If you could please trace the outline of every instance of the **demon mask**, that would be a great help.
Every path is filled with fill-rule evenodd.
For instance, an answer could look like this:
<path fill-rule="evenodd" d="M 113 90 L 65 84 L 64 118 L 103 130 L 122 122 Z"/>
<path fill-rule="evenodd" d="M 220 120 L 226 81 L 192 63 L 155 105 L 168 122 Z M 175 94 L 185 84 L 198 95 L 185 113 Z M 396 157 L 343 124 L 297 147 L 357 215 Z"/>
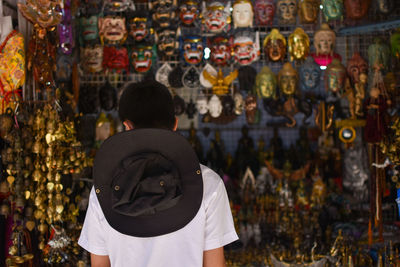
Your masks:
<path fill-rule="evenodd" d="M 205 0 L 203 3 L 203 13 L 202 11 L 203 19 L 203 23 L 206 31 L 213 33 L 218 33 L 225 32 L 229 31 L 230 27 L 231 20 L 230 13 L 230 7 L 231 9 L 230 2 L 228 2 L 225 7 L 224 3 L 214 0 L 206 6 Z"/>
<path fill-rule="evenodd" d="M 177 7 L 177 0 L 151 0 L 149 3 L 149 10 L 153 10 L 154 11 L 152 17 L 154 23 L 160 27 L 163 28 L 171 26 L 174 22 L 175 18 L 175 11 Z"/>
<path fill-rule="evenodd" d="M 204 39 L 200 36 L 194 35 L 189 35 L 191 36 L 186 36 L 180 39 L 180 45 L 181 57 L 187 64 L 192 65 L 198 65 L 202 61 L 204 53 L 204 47 L 205 43 Z"/>
<path fill-rule="evenodd" d="M 217 36 L 208 39 L 208 45 L 211 49 L 210 58 L 212 62 L 213 63 L 218 66 L 223 66 L 227 65 L 230 61 L 231 57 L 231 54 L 232 40 L 222 36 Z"/>
<path fill-rule="evenodd" d="M 144 41 L 148 42 L 152 41 L 151 38 L 153 33 L 153 29 L 151 27 L 151 21 L 148 17 L 144 12 L 139 11 L 134 13 L 130 16 L 130 17 L 128 21 L 129 23 L 129 35 L 133 40 L 135 43 Z"/>
<path fill-rule="evenodd" d="M 120 17 L 106 16 L 107 17 L 99 18 L 99 33 L 100 39 L 102 44 L 106 43 L 115 44 L 120 44 L 124 43 L 127 37 L 127 31 L 125 22 L 125 18 Z"/>
<path fill-rule="evenodd" d="M 154 46 L 148 45 L 142 44 L 144 45 L 138 45 L 132 48 L 131 55 L 130 60 L 131 58 L 131 64 L 136 72 L 140 73 L 144 73 L 150 70 L 153 64 L 154 66 L 155 62 L 155 61 L 157 57 L 156 51 L 156 47 Z"/>
<path fill-rule="evenodd" d="M 108 47 L 104 47 L 103 66 L 103 67 L 106 71 L 113 70 L 117 70 L 115 71 L 120 72 L 124 69 L 127 73 L 129 70 L 129 60 L 127 48 L 123 47 L 117 47 L 112 46 Z"/>
<path fill-rule="evenodd" d="M 179 7 L 179 18 L 182 24 L 183 25 L 188 27 L 192 26 L 196 26 L 196 20 L 198 19 L 199 15 L 199 4 L 197 1 L 189 0 L 183 0 Z"/>
<path fill-rule="evenodd" d="M 235 62 L 242 66 L 249 65 L 258 60 L 260 52 L 259 49 L 259 34 L 257 31 L 256 33 L 245 30 L 237 33 L 235 35 L 233 43 L 234 57 Z"/>
<path fill-rule="evenodd" d="M 178 38 L 176 38 L 180 35 L 180 31 L 173 27 L 167 27 L 169 28 L 160 29 L 160 30 L 156 32 L 155 37 L 157 45 L 158 53 L 162 56 L 172 56 L 175 52 L 175 51 L 179 46 Z"/>
<path fill-rule="evenodd" d="M 135 9 L 134 4 L 130 1 L 132 0 L 104 0 L 103 9 L 105 13 L 124 12 L 129 8 L 133 10 Z"/>

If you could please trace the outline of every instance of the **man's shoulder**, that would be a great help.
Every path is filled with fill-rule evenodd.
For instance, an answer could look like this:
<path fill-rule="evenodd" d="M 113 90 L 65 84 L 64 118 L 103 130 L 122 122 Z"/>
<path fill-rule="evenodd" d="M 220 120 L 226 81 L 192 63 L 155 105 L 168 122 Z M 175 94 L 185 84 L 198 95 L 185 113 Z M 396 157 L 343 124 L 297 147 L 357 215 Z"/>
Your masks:
<path fill-rule="evenodd" d="M 220 187 L 221 184 L 223 184 L 223 181 L 221 177 L 215 171 L 204 165 L 200 164 L 202 175 L 204 186 L 203 184 L 204 190 L 205 192 L 203 193 L 208 194 L 217 191 Z"/>

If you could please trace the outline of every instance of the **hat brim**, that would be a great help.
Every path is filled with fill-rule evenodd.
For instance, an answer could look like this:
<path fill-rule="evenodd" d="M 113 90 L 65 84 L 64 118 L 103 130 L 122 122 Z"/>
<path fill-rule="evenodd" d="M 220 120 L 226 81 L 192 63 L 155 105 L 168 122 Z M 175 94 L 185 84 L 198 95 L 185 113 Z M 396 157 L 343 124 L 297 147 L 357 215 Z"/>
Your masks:
<path fill-rule="evenodd" d="M 189 223 L 196 215 L 201 205 L 203 194 L 203 184 L 199 161 L 193 149 L 189 143 L 184 137 L 177 133 L 169 130 L 159 129 L 137 129 L 119 133 L 105 140 L 97 152 L 94 162 L 93 173 L 95 190 L 102 210 L 108 223 L 117 231 L 127 235 L 139 237 L 149 237 L 162 235 L 170 233 L 180 229 Z M 157 212 L 151 215 L 131 216 L 123 215 L 113 210 L 112 205 L 112 199 L 113 193 L 112 182 L 113 176 L 121 161 L 127 157 L 140 153 L 146 153 L 153 152 L 159 153 L 166 158 L 172 161 L 177 168 L 181 178 L 182 186 L 182 195 L 178 203 L 171 208 Z"/>

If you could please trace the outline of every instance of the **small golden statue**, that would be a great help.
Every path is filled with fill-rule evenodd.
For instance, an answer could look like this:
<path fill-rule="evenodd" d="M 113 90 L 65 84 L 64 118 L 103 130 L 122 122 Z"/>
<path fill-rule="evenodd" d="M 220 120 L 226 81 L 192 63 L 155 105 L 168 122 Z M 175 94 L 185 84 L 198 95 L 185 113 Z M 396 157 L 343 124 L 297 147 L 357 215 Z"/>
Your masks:
<path fill-rule="evenodd" d="M 224 77 L 222 71 L 221 67 L 218 72 L 217 76 L 212 75 L 206 70 L 203 71 L 204 78 L 210 82 L 213 85 L 212 90 L 214 94 L 219 95 L 224 95 L 229 93 L 229 85 L 237 78 L 238 74 L 238 70 L 235 70 L 228 75 Z"/>

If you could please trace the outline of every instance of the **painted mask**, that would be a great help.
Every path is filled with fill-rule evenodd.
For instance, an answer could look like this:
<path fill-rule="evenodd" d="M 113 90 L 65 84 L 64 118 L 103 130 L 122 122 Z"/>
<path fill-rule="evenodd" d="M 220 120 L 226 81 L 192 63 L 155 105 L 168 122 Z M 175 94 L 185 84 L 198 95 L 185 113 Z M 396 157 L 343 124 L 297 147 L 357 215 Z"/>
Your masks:
<path fill-rule="evenodd" d="M 203 115 L 207 113 L 208 111 L 208 102 L 207 97 L 203 95 L 199 95 L 197 98 L 196 103 L 196 107 L 199 113 L 199 114 Z"/>
<path fill-rule="evenodd" d="M 344 4 L 346 13 L 346 17 L 357 20 L 362 18 L 366 16 L 371 2 L 371 0 L 344 0 Z"/>
<path fill-rule="evenodd" d="M 243 113 L 244 107 L 244 100 L 242 94 L 241 94 L 238 92 L 237 91 L 234 95 L 235 108 L 234 110 L 235 114 L 239 116 L 240 115 Z"/>
<path fill-rule="evenodd" d="M 353 85 L 359 82 L 359 77 L 361 73 L 363 73 L 367 74 L 368 72 L 368 64 L 361 56 L 358 52 L 355 52 L 350 60 L 348 60 L 347 71 L 348 76 L 349 76 Z"/>
<path fill-rule="evenodd" d="M 299 3 L 299 14 L 301 23 L 315 23 L 317 19 L 320 7 L 320 0 L 300 0 Z"/>
<path fill-rule="evenodd" d="M 158 31 L 155 36 L 158 52 L 161 56 L 172 56 L 175 52 L 175 50 L 179 47 L 179 43 L 177 39 L 179 35 L 179 30 L 178 32 L 176 28 L 170 27 L 169 28 L 165 28 Z"/>
<path fill-rule="evenodd" d="M 225 7 L 224 3 L 214 0 L 206 6 L 205 0 L 203 3 L 203 13 L 202 11 L 203 19 L 203 24 L 205 28 L 205 31 L 213 33 L 217 33 L 226 32 L 230 30 L 231 17 L 230 16 L 230 7 L 231 9 L 230 0 Z"/>
<path fill-rule="evenodd" d="M 317 94 L 321 76 L 321 70 L 319 65 L 315 63 L 312 57 L 307 57 L 306 61 L 301 65 L 299 70 L 300 78 L 300 89 L 303 93 L 310 94 Z"/>
<path fill-rule="evenodd" d="M 325 87 L 328 92 L 331 92 L 337 95 L 341 95 L 344 89 L 345 80 L 346 76 L 346 68 L 342 65 L 340 61 L 336 59 L 333 59 L 331 64 L 329 64 L 326 70 L 324 75 Z"/>
<path fill-rule="evenodd" d="M 192 65 L 198 65 L 202 61 L 204 54 L 204 49 L 205 43 L 204 39 L 200 36 L 196 35 L 189 35 L 191 36 L 186 36 L 181 39 L 180 40 L 180 45 L 181 57 L 187 64 Z"/>
<path fill-rule="evenodd" d="M 253 27 L 253 21 L 254 15 L 252 2 L 249 0 L 235 0 L 234 4 L 233 5 L 232 16 L 233 20 L 234 28 L 249 27 Z"/>
<path fill-rule="evenodd" d="M 163 28 L 167 27 L 172 26 L 171 23 L 173 23 L 175 18 L 175 11 L 177 7 L 177 0 L 151 0 L 149 4 L 149 10 L 153 10 L 154 12 L 152 16 L 153 22 L 157 24 L 159 27 Z"/>
<path fill-rule="evenodd" d="M 231 53 L 232 41 L 229 39 L 225 37 L 221 36 L 218 36 L 208 39 L 208 45 L 211 49 L 210 58 L 213 63 L 218 66 L 223 66 L 227 65 L 230 61 L 231 57 Z"/>
<path fill-rule="evenodd" d="M 120 17 L 116 17 L 106 16 L 108 17 L 99 18 L 99 33 L 100 39 L 102 44 L 107 43 L 116 44 L 120 44 L 124 43 L 127 37 L 127 31 L 125 22 L 125 18 Z"/>
<path fill-rule="evenodd" d="M 63 81 L 67 82 L 67 81 L 71 80 L 72 68 L 72 59 L 70 56 L 64 55 L 58 55 L 57 60 L 57 68 L 56 77 L 58 81 Z"/>
<path fill-rule="evenodd" d="M 275 11 L 275 7 L 274 2 L 273 0 L 256 0 L 255 3 L 255 15 L 256 23 L 259 25 L 272 25 Z"/>
<path fill-rule="evenodd" d="M 213 95 L 210 99 L 208 103 L 208 109 L 211 116 L 211 117 L 216 118 L 220 116 L 222 112 L 222 105 L 221 101 L 217 95 Z"/>
<path fill-rule="evenodd" d="M 374 38 L 374 43 L 369 46 L 368 49 L 368 60 L 370 68 L 378 68 L 385 73 L 388 71 L 390 64 L 390 50 L 389 46 L 385 44 L 383 40 L 380 38 Z"/>
<path fill-rule="evenodd" d="M 80 65 L 84 72 L 89 73 L 97 73 L 102 71 L 103 69 L 103 47 L 99 45 L 97 45 L 93 47 L 87 47 L 81 48 L 81 63 Z"/>
<path fill-rule="evenodd" d="M 334 52 L 335 45 L 336 35 L 334 31 L 330 29 L 329 25 L 323 22 L 320 29 L 315 32 L 314 37 L 314 44 L 316 52 L 312 54 L 313 57 L 316 63 L 322 66 L 326 66 L 330 64 L 333 58 L 337 58 L 337 59 L 341 60 L 341 56 Z"/>
<path fill-rule="evenodd" d="M 104 7 L 103 5 L 104 11 L 105 13 L 112 12 L 123 12 L 127 10 L 129 8 L 134 9 L 134 4 L 130 1 L 132 0 L 104 0 Z"/>
<path fill-rule="evenodd" d="M 138 45 L 134 47 L 133 46 L 131 53 L 131 64 L 136 72 L 140 73 L 144 73 L 150 70 L 151 68 L 155 63 L 155 61 L 157 57 L 156 48 L 155 46 L 147 45 Z"/>
<path fill-rule="evenodd" d="M 61 23 L 57 26 L 59 36 L 60 44 L 61 51 L 65 54 L 71 55 L 74 45 L 73 30 L 71 22 L 72 18 L 70 8 L 70 1 L 65 1 L 65 7 L 66 8 L 62 9 L 63 14 L 63 18 Z"/>
<path fill-rule="evenodd" d="M 292 64 L 287 62 L 283 66 L 281 70 L 279 71 L 278 76 L 278 83 L 280 91 L 286 97 L 294 95 L 296 92 L 298 80 L 298 74 L 296 70 L 292 67 Z"/>
<path fill-rule="evenodd" d="M 378 11 L 383 14 L 389 14 L 393 9 L 393 0 L 377 0 L 377 3 Z"/>
<path fill-rule="evenodd" d="M 265 38 L 263 43 L 264 49 L 268 59 L 275 62 L 276 61 L 283 60 L 285 56 L 286 52 L 286 40 L 284 36 L 280 33 L 278 29 L 272 29 L 269 35 Z"/>
<path fill-rule="evenodd" d="M 184 26 L 190 27 L 191 26 L 195 26 L 195 23 L 199 16 L 199 4 L 197 1 L 189 0 L 185 0 L 180 4 L 179 9 L 179 18 L 181 22 Z"/>
<path fill-rule="evenodd" d="M 129 70 L 129 60 L 127 48 L 123 47 L 122 47 L 106 46 L 108 47 L 104 47 L 103 66 L 104 70 L 115 70 L 119 72 L 124 69 L 125 69 L 127 73 Z"/>
<path fill-rule="evenodd" d="M 392 55 L 396 57 L 399 61 L 400 59 L 400 29 L 399 29 L 391 35 L 390 39 Z"/>
<path fill-rule="evenodd" d="M 323 9 L 323 13 L 325 17 L 326 21 L 341 19 L 343 16 L 343 0 L 322 0 Z"/>
<path fill-rule="evenodd" d="M 134 13 L 133 13 L 130 19 L 129 20 L 129 34 L 132 38 L 134 42 L 151 41 L 149 40 L 153 32 L 153 30 L 151 27 L 151 22 L 150 20 L 145 13 L 139 11 Z"/>
<path fill-rule="evenodd" d="M 259 49 L 259 34 L 257 31 L 254 38 L 254 33 L 246 30 L 236 33 L 234 39 L 233 44 L 234 58 L 235 62 L 242 66 L 249 65 L 258 60 L 260 52 Z"/>
<path fill-rule="evenodd" d="M 255 83 L 255 87 L 257 94 L 259 98 L 275 98 L 276 96 L 276 92 L 277 80 L 275 75 L 268 66 L 264 66 L 258 74 L 257 74 Z"/>
<path fill-rule="evenodd" d="M 309 47 L 310 41 L 308 36 L 304 31 L 302 28 L 296 28 L 294 32 L 288 37 L 288 43 L 290 58 L 291 61 L 296 60 L 304 60 L 308 55 L 309 51 Z"/>
<path fill-rule="evenodd" d="M 278 18 L 279 18 L 279 23 L 282 24 L 294 24 L 296 23 L 297 5 L 297 1 L 295 0 L 278 0 L 276 5 Z"/>
<path fill-rule="evenodd" d="M 80 42 L 83 46 L 84 43 L 92 42 L 95 42 L 97 39 L 99 34 L 98 29 L 98 15 L 93 15 L 89 17 L 84 16 L 79 19 L 81 32 L 80 33 Z"/>

